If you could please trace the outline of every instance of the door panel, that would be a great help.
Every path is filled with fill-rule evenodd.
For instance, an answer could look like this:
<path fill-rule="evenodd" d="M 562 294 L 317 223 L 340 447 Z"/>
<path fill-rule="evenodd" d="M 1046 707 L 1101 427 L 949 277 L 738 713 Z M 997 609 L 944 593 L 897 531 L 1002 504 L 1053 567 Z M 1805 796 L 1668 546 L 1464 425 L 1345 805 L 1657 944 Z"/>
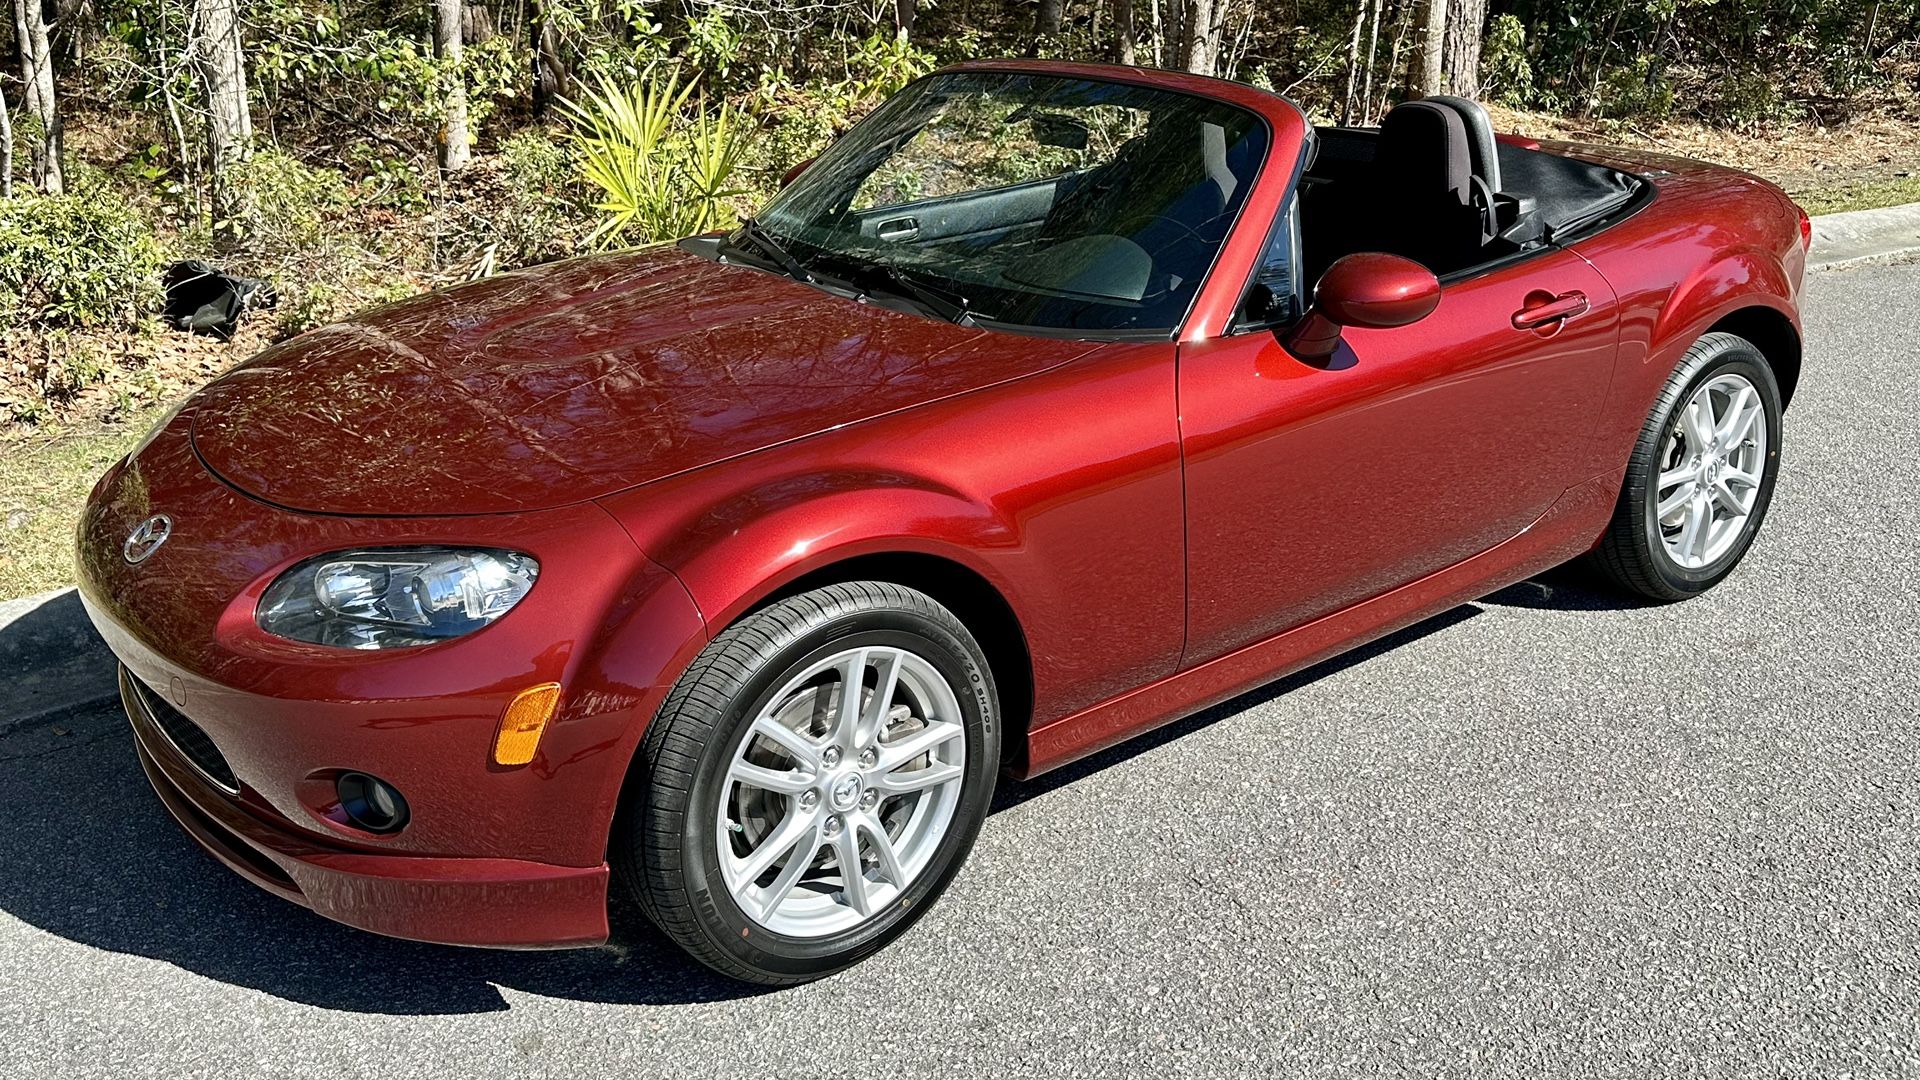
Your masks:
<path fill-rule="evenodd" d="M 1026 183 L 954 196 L 862 210 L 852 214 L 862 235 L 902 243 L 931 243 L 962 238 L 997 238 L 1020 228 L 1042 224 L 1059 198 L 1077 186 L 1083 174 L 1074 173 Z M 915 223 L 911 235 L 890 235 L 889 225 L 909 218 Z"/>
<path fill-rule="evenodd" d="M 1592 474 L 1588 439 L 1613 370 L 1618 311 L 1609 285 L 1583 259 L 1558 250 L 1445 288 L 1438 310 L 1418 324 L 1393 330 L 1347 330 L 1343 350 L 1323 369 L 1297 361 L 1266 331 L 1182 345 L 1179 379 L 1187 487 L 1189 607 L 1186 665 L 1196 664 L 1374 596 L 1473 556 L 1524 530 L 1567 488 Z"/>

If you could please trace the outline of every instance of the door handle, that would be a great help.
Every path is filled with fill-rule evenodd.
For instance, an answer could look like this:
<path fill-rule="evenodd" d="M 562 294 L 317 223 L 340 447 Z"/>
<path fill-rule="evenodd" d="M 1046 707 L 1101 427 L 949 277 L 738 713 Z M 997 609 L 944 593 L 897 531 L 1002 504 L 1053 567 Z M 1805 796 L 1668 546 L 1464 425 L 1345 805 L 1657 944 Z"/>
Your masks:
<path fill-rule="evenodd" d="M 1577 316 L 1589 310 L 1590 304 L 1585 292 L 1575 290 L 1555 296 L 1544 292 L 1530 293 L 1524 306 L 1512 315 L 1512 325 L 1517 329 L 1526 330 L 1539 328 Z"/>
<path fill-rule="evenodd" d="M 894 241 L 914 238 L 919 233 L 919 223 L 915 217 L 903 217 L 882 222 L 877 226 L 876 234 L 879 239 L 887 241 Z"/>

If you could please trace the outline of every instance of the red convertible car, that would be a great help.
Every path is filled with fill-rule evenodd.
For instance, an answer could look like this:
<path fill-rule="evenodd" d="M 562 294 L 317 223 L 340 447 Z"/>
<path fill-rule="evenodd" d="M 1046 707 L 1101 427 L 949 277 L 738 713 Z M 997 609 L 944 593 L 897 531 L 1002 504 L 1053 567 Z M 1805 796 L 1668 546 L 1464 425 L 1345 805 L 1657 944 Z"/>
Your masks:
<path fill-rule="evenodd" d="M 139 758 L 165 806 L 206 850 L 261 887 L 347 924 L 412 939 L 500 947 L 591 945 L 608 936 L 608 889 L 626 888 L 664 932 L 708 965 L 747 981 L 790 983 L 845 968 L 900 935 L 950 883 L 981 827 L 999 776 L 1029 777 L 1579 556 L 1623 589 L 1666 601 L 1701 593 L 1733 571 L 1765 517 L 1802 354 L 1797 308 L 1810 223 L 1779 190 L 1751 176 L 1691 161 L 1498 136 L 1473 102 L 1435 97 L 1397 106 L 1377 129 L 1316 128 L 1286 99 L 1229 81 L 1098 65 L 994 61 L 950 68 L 913 82 L 831 146 L 738 231 L 510 273 L 395 304 L 276 345 L 198 392 L 100 480 L 78 529 L 82 597 L 118 658 Z"/>

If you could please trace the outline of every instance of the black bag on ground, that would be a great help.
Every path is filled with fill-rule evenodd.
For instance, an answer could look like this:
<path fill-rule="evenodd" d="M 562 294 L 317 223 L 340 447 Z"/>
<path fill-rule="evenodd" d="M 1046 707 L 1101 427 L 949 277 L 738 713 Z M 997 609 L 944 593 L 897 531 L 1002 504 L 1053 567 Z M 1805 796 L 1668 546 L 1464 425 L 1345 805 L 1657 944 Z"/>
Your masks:
<path fill-rule="evenodd" d="M 165 302 L 162 314 L 169 325 L 177 329 L 209 334 L 225 340 L 232 336 L 242 315 L 248 310 L 271 309 L 277 305 L 277 295 L 269 283 L 262 279 L 242 278 L 226 274 L 203 261 L 189 260 L 171 264 L 164 273 Z"/>

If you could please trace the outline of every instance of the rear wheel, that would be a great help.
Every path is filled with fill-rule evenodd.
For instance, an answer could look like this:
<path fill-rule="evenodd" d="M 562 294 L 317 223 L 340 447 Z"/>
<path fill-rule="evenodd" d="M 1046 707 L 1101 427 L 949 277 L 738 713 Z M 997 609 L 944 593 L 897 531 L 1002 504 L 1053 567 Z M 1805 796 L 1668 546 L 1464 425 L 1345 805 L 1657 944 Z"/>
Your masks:
<path fill-rule="evenodd" d="M 1770 504 L 1779 459 L 1781 408 L 1777 383 L 1763 356 L 1748 341 L 1726 333 L 1706 335 L 1690 348 L 1660 396 L 1637 441 L 1612 523 L 1591 561 L 1619 586 L 1653 599 L 1677 600 L 1703 592 L 1729 575 L 1751 545 Z"/>
<path fill-rule="evenodd" d="M 992 679 L 977 641 L 953 615 L 922 593 L 885 583 L 865 582 L 826 587 L 782 601 L 744 619 L 710 642 L 674 689 L 644 739 L 641 782 L 631 792 L 615 854 L 620 872 L 653 920 L 696 958 L 733 977 L 769 984 L 796 982 L 837 971 L 875 952 L 907 928 L 946 885 L 971 847 L 992 796 L 999 763 L 998 721 Z"/>

